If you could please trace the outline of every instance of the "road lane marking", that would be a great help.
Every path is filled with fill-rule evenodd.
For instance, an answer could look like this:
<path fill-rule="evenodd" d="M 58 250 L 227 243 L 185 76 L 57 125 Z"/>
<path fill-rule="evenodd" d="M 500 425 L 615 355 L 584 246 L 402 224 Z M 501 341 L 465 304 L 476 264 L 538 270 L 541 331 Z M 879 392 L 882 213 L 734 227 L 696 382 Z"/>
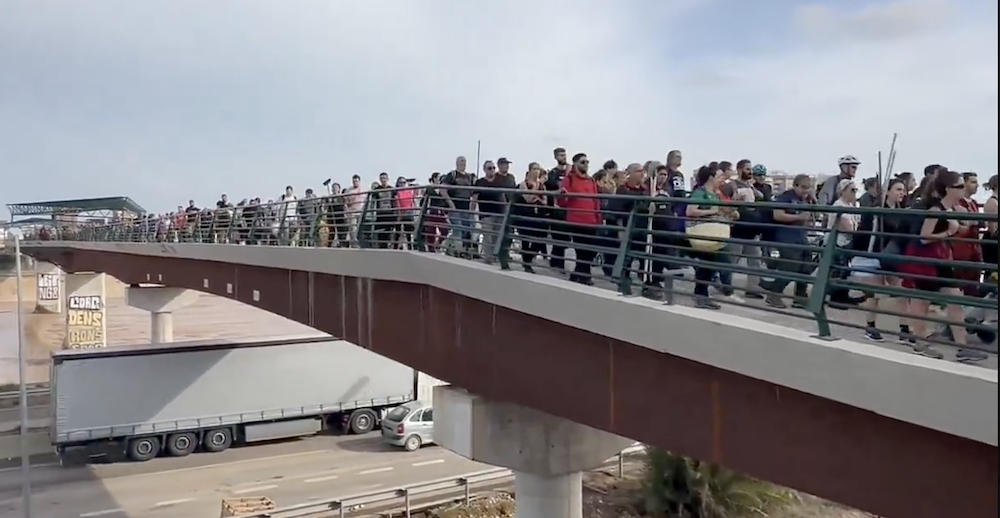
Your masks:
<path fill-rule="evenodd" d="M 95 518 L 115 514 L 121 514 L 125 512 L 121 509 L 117 508 L 115 509 L 109 509 L 98 511 L 88 512 L 79 514 L 80 518 Z"/>
<path fill-rule="evenodd" d="M 358 475 L 368 475 L 388 472 L 394 470 L 394 467 L 386 467 L 374 469 L 367 470 L 359 472 L 358 471 Z"/>
<path fill-rule="evenodd" d="M 307 483 L 316 483 L 330 481 L 340 478 L 336 475 L 329 475 L 331 476 L 326 476 L 306 479 L 302 482 Z"/>
<path fill-rule="evenodd" d="M 318 471 L 287 476 L 286 479 L 293 480 L 301 480 L 309 478 L 323 477 L 335 473 L 345 476 L 349 472 L 369 470 L 391 466 L 400 466 L 400 460 L 397 455 L 396 458 L 389 462 L 368 462 L 339 466 Z M 416 456 L 406 455 L 407 460 L 422 458 L 426 458 L 426 455 Z"/>
<path fill-rule="evenodd" d="M 229 466 L 291 458 L 329 453 L 333 450 L 326 449 L 324 450 L 317 450 L 262 457 L 235 460 L 228 462 L 223 462 L 190 467 L 143 473 L 124 475 L 120 475 L 121 478 L 127 478 L 132 479 L 189 472 Z"/>
<path fill-rule="evenodd" d="M 195 498 L 182 498 L 184 499 L 169 500 L 155 503 L 153 507 L 158 508 L 173 506 L 191 502 L 195 500 Z"/>
<path fill-rule="evenodd" d="M 43 468 L 56 467 L 60 465 L 57 463 L 44 463 L 40 464 L 32 464 L 31 467 L 33 469 Z M 18 466 L 16 467 L 0 468 L 0 473 L 13 472 L 22 470 L 22 467 Z"/>
<path fill-rule="evenodd" d="M 264 486 L 259 486 L 238 490 L 232 491 L 233 494 L 240 495 L 252 493 L 258 493 L 274 489 L 280 486 L 276 485 L 266 485 Z"/>
<path fill-rule="evenodd" d="M 432 465 L 443 464 L 445 461 L 445 459 L 437 459 L 421 462 L 413 463 L 412 466 L 415 467 L 431 466 Z"/>

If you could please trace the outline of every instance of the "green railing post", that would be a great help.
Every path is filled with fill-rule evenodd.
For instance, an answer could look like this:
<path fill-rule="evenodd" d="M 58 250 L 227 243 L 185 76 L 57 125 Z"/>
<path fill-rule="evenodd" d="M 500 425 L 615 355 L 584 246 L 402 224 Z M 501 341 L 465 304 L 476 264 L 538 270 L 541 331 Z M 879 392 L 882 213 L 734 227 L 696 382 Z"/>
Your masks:
<path fill-rule="evenodd" d="M 514 198 L 509 197 L 505 206 L 501 227 L 499 231 L 498 261 L 502 270 L 510 270 L 510 248 L 512 244 L 512 239 L 510 236 L 510 228 L 513 220 L 512 213 Z"/>
<path fill-rule="evenodd" d="M 359 216 L 357 232 L 356 238 L 360 248 L 369 248 L 369 236 L 374 226 L 374 219 L 370 223 L 368 218 L 369 212 L 372 202 L 373 192 L 367 192 L 360 216 Z"/>
<path fill-rule="evenodd" d="M 267 205 L 260 204 L 256 206 L 253 220 L 251 226 L 249 241 L 255 245 L 268 244 L 266 232 L 270 232 L 267 215 L 269 209 Z"/>
<path fill-rule="evenodd" d="M 830 276 L 833 271 L 833 266 L 840 252 L 837 246 L 838 227 L 842 214 L 837 213 L 831 229 L 826 235 L 826 239 L 815 276 L 815 282 L 807 304 L 807 310 L 814 314 L 817 324 L 817 338 L 829 340 L 833 339 L 828 316 L 826 314 L 826 297 L 829 290 Z"/>
<path fill-rule="evenodd" d="M 424 230 L 426 215 L 431 203 L 431 196 L 426 191 L 425 194 L 421 199 L 420 209 L 417 216 L 414 226 L 413 246 L 415 250 L 422 252 L 426 252 L 426 238 Z"/>
<path fill-rule="evenodd" d="M 632 209 L 629 214 L 613 270 L 613 277 L 618 278 L 618 287 L 619 291 L 622 295 L 631 296 L 632 292 L 631 275 L 625 266 L 632 264 L 632 260 L 629 256 L 631 249 L 631 241 L 634 230 L 638 204 L 634 204 Z"/>
<path fill-rule="evenodd" d="M 203 211 L 198 211 L 195 216 L 195 224 L 192 230 L 192 242 L 197 243 L 201 243 L 203 240 L 204 231 L 203 228 Z"/>
<path fill-rule="evenodd" d="M 324 197 L 316 197 L 307 201 L 313 205 L 307 208 L 308 212 L 306 213 L 310 215 L 309 242 L 309 247 L 320 247 L 320 242 L 321 230 L 325 220 L 325 208 Z"/>
<path fill-rule="evenodd" d="M 216 236 L 215 231 L 216 227 L 216 223 L 218 215 L 218 210 L 211 211 L 211 217 L 208 235 L 208 239 L 210 243 L 216 243 Z"/>
<path fill-rule="evenodd" d="M 294 232 L 290 225 L 291 221 L 288 217 L 287 210 L 287 202 L 279 200 L 277 209 L 279 212 L 279 220 L 277 240 L 279 246 L 291 246 L 293 243 Z"/>

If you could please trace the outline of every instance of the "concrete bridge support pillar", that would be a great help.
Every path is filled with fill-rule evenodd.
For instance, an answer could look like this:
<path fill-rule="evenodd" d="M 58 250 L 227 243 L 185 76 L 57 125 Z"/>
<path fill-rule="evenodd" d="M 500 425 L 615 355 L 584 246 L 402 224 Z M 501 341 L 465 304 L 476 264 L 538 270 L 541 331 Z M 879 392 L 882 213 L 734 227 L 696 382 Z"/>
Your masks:
<path fill-rule="evenodd" d="M 166 287 L 148 287 L 130 286 L 126 292 L 126 298 L 128 305 L 151 313 L 151 342 L 155 344 L 174 342 L 174 327 L 173 312 L 191 304 L 197 299 L 197 293 L 191 290 Z"/>
<path fill-rule="evenodd" d="M 107 347 L 106 295 L 106 275 L 102 273 L 92 273 L 79 272 L 66 275 L 64 284 L 66 299 L 66 333 L 63 348 L 68 349 L 90 349 Z"/>
<path fill-rule="evenodd" d="M 450 386 L 435 387 L 434 401 L 435 443 L 469 459 L 513 470 L 515 475 L 515 498 L 518 518 L 582 518 L 582 472 L 600 466 L 610 458 L 632 444 L 630 440 L 519 405 L 493 401 Z"/>
<path fill-rule="evenodd" d="M 63 300 L 64 280 L 62 271 L 57 265 L 39 260 L 35 265 L 36 295 L 36 304 L 34 312 L 42 314 L 58 314 L 63 312 Z"/>

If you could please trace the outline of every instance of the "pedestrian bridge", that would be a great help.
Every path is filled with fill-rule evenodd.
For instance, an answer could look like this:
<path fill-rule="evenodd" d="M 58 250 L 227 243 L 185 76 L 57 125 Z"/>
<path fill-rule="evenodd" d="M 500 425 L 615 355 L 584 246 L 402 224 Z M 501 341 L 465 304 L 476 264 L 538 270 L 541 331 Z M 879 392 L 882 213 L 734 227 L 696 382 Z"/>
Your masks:
<path fill-rule="evenodd" d="M 104 272 L 130 284 L 149 283 L 196 290 L 241 301 L 343 338 L 482 396 L 527 406 L 586 425 L 708 461 L 891 518 L 979 517 L 997 515 L 997 370 L 925 358 L 855 341 L 818 338 L 806 331 L 769 323 L 763 311 L 756 318 L 657 302 L 550 277 L 511 271 L 437 254 L 392 250 L 248 246 L 234 244 L 26 241 L 22 247 L 31 257 L 58 264 L 68 272 Z"/>

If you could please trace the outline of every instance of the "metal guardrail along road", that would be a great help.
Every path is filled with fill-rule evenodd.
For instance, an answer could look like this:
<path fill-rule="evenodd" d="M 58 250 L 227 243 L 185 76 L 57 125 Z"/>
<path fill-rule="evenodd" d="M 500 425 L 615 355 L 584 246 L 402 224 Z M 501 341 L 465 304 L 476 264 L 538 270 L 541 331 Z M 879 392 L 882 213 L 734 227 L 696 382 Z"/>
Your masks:
<path fill-rule="evenodd" d="M 419 483 L 392 489 L 357 494 L 315 502 L 307 503 L 246 516 L 245 518 L 305 518 L 331 512 L 342 518 L 358 512 L 362 512 L 374 506 L 390 508 L 396 506 L 406 515 L 419 510 L 414 504 L 414 500 L 433 496 L 448 492 L 464 491 L 464 496 L 453 500 L 471 501 L 474 495 L 473 488 L 505 482 L 513 477 L 513 472 L 507 469 L 497 468 L 448 478 Z M 617 463 L 620 475 L 624 457 L 645 451 L 645 446 L 637 445 L 624 450 L 599 468 L 606 467 Z"/>
<path fill-rule="evenodd" d="M 50 394 L 50 389 L 47 387 L 38 387 L 36 388 L 30 388 L 26 390 L 28 398 L 46 396 Z M 20 397 L 19 391 L 9 391 L 7 392 L 0 392 L 0 402 L 12 400 L 16 402 Z"/>

